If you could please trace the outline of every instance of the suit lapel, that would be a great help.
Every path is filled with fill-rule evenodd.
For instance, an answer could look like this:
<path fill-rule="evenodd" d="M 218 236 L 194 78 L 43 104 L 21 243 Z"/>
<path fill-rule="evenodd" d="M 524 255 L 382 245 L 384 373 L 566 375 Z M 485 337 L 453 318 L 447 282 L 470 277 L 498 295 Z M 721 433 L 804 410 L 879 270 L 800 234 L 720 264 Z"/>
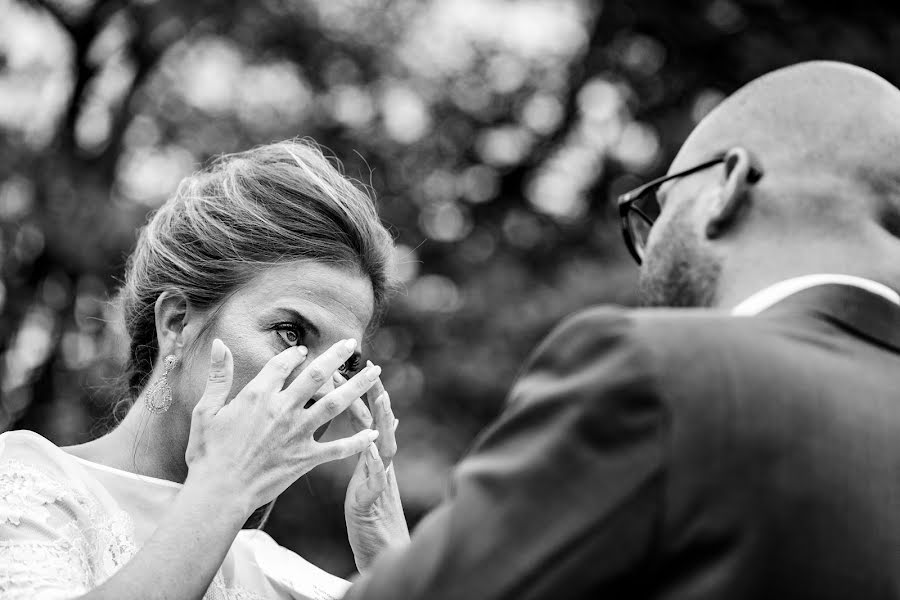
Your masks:
<path fill-rule="evenodd" d="M 825 284 L 806 289 L 790 296 L 770 307 L 761 314 L 774 314 L 799 311 L 817 314 L 859 335 L 888 347 L 896 352 L 900 352 L 900 306 L 883 297 L 858 287 L 840 284 Z"/>

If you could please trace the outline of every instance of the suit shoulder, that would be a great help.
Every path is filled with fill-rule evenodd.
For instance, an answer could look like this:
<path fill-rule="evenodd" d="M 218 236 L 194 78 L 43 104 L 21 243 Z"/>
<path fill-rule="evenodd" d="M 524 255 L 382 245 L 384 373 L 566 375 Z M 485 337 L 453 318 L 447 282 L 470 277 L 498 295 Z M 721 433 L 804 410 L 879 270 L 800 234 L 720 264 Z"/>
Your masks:
<path fill-rule="evenodd" d="M 661 374 L 666 377 L 677 377 L 688 374 L 695 376 L 701 371 L 714 375 L 721 372 L 723 362 L 731 363 L 741 362 L 750 367 L 760 358 L 771 359 L 773 352 L 777 352 L 784 333 L 782 325 L 774 321 L 760 318 L 735 317 L 727 313 L 710 310 L 683 309 L 649 310 L 634 310 L 629 315 L 632 322 L 630 334 L 634 343 L 643 345 L 650 350 Z M 694 363 L 689 372 L 683 370 L 687 363 Z"/>
<path fill-rule="evenodd" d="M 733 386 L 733 377 L 739 369 L 756 371 L 771 363 L 772 357 L 782 350 L 787 351 L 778 324 L 763 319 L 734 317 L 724 312 L 689 309 L 629 309 L 613 306 L 597 306 L 575 313 L 561 322 L 536 349 L 524 366 L 523 377 L 529 381 L 569 378 L 574 383 L 598 389 L 612 390 L 638 385 L 647 397 L 654 397 L 666 405 L 702 402 L 704 398 L 718 397 L 724 400 Z"/>
<path fill-rule="evenodd" d="M 566 366 L 576 367 L 586 360 L 590 361 L 614 353 L 628 353 L 635 360 L 641 360 L 639 347 L 643 343 L 636 331 L 637 321 L 633 318 L 634 312 L 618 306 L 605 305 L 591 307 L 572 314 L 559 323 L 544 339 L 533 352 L 529 363 L 551 361 L 559 370 L 568 370 Z"/>
<path fill-rule="evenodd" d="M 567 347 L 574 351 L 584 351 L 583 346 L 631 347 L 636 358 L 646 361 L 660 362 L 663 372 L 668 362 L 680 362 L 684 356 L 696 353 L 719 355 L 719 349 L 728 348 L 732 352 L 759 346 L 758 338 L 765 328 L 755 319 L 737 318 L 728 314 L 709 310 L 679 309 L 631 309 L 608 305 L 592 307 L 578 312 L 564 319 L 545 339 L 539 347 L 538 351 L 551 347 Z"/>
<path fill-rule="evenodd" d="M 632 311 L 614 306 L 597 306 L 575 313 L 562 321 L 537 347 L 526 362 L 510 396 L 510 405 L 553 402 L 558 401 L 568 405 L 582 403 L 593 411 L 614 411 L 632 404 L 638 398 L 651 404 L 655 403 L 653 390 L 654 380 L 652 373 L 653 362 L 650 352 L 636 330 Z"/>
<path fill-rule="evenodd" d="M 685 444 L 673 442 L 673 447 L 695 446 L 698 456 L 713 449 L 718 451 L 743 438 L 745 432 L 735 424 L 757 420 L 763 412 L 771 410 L 773 415 L 795 410 L 797 404 L 781 402 L 778 398 L 800 392 L 793 366 L 811 351 L 809 345 L 801 342 L 796 325 L 786 321 L 762 317 L 736 317 L 727 313 L 709 310 L 640 310 L 632 312 L 631 336 L 649 353 L 654 386 L 669 416 L 672 436 Z M 752 410 L 747 414 L 752 399 Z"/>
<path fill-rule="evenodd" d="M 597 305 L 583 309 L 565 317 L 554 329 L 551 335 L 561 331 L 571 331 L 586 327 L 595 328 L 594 331 L 604 331 L 608 326 L 615 325 L 622 326 L 629 322 L 634 311 L 615 305 Z"/>
<path fill-rule="evenodd" d="M 605 389 L 640 389 L 644 398 L 652 398 L 674 418 L 701 413 L 703 418 L 687 417 L 699 427 L 712 426 L 726 418 L 740 379 L 749 375 L 771 373 L 780 355 L 795 352 L 797 348 L 786 341 L 782 324 L 768 319 L 735 317 L 725 312 L 690 309 L 629 309 L 605 306 L 581 311 L 562 322 L 538 349 L 534 356 L 531 371 L 571 374 L 574 381 L 589 382 Z"/>
<path fill-rule="evenodd" d="M 635 326 L 634 333 L 649 343 L 663 347 L 671 340 L 680 343 L 690 339 L 690 344 L 699 346 L 731 344 L 737 339 L 752 339 L 755 332 L 759 331 L 760 320 L 755 318 L 736 317 L 728 313 L 713 310 L 697 309 L 637 309 L 629 312 Z"/>
<path fill-rule="evenodd" d="M 660 317 L 644 314 L 650 311 L 637 310 L 615 305 L 597 305 L 576 312 L 563 319 L 544 339 L 541 345 L 564 343 L 568 344 L 592 342 L 603 342 L 611 344 L 628 344 L 639 345 L 653 342 L 653 328 L 647 320 Z"/>

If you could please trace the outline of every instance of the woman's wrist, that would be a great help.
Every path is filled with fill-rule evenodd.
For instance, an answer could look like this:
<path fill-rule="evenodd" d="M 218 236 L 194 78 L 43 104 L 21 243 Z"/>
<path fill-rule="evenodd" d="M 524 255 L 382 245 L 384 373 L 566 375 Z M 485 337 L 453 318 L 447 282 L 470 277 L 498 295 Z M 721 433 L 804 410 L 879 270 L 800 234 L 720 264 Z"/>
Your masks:
<path fill-rule="evenodd" d="M 190 468 L 181 493 L 189 496 L 196 501 L 209 504 L 219 517 L 232 521 L 238 521 L 241 526 L 256 508 L 254 501 L 246 486 L 237 485 L 234 478 L 229 478 L 198 468 Z"/>

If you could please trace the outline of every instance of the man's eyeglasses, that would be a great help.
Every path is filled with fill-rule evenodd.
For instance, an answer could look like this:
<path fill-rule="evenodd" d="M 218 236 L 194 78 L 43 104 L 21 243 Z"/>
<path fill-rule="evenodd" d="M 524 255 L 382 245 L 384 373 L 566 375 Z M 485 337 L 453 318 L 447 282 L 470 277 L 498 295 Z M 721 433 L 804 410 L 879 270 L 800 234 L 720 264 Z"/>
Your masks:
<path fill-rule="evenodd" d="M 661 177 L 653 180 L 618 197 L 618 204 L 622 230 L 626 245 L 630 253 L 639 265 L 643 263 L 644 249 L 651 229 L 661 210 L 657 197 L 657 193 L 661 185 L 669 181 L 687 176 L 725 162 L 727 154 L 721 154 L 710 160 L 683 171 Z M 754 166 L 748 174 L 748 182 L 753 183 L 759 181 L 763 174 L 762 170 Z"/>

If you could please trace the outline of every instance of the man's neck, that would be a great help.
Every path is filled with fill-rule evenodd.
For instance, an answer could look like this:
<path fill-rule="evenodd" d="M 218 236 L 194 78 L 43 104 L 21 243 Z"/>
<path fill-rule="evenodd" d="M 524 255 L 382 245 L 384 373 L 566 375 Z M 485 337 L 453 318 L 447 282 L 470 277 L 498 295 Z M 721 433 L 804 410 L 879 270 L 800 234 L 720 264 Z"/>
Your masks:
<path fill-rule="evenodd" d="M 859 247 L 836 248 L 832 245 L 810 243 L 799 246 L 781 247 L 776 254 L 768 248 L 749 249 L 741 256 L 734 256 L 730 262 L 723 265 L 713 305 L 718 308 L 730 310 L 751 296 L 778 283 L 795 278 L 821 274 L 832 274 L 852 276 L 874 281 L 895 290 L 900 289 L 900 273 L 895 273 L 897 267 L 885 268 L 884 253 L 876 249 Z"/>

